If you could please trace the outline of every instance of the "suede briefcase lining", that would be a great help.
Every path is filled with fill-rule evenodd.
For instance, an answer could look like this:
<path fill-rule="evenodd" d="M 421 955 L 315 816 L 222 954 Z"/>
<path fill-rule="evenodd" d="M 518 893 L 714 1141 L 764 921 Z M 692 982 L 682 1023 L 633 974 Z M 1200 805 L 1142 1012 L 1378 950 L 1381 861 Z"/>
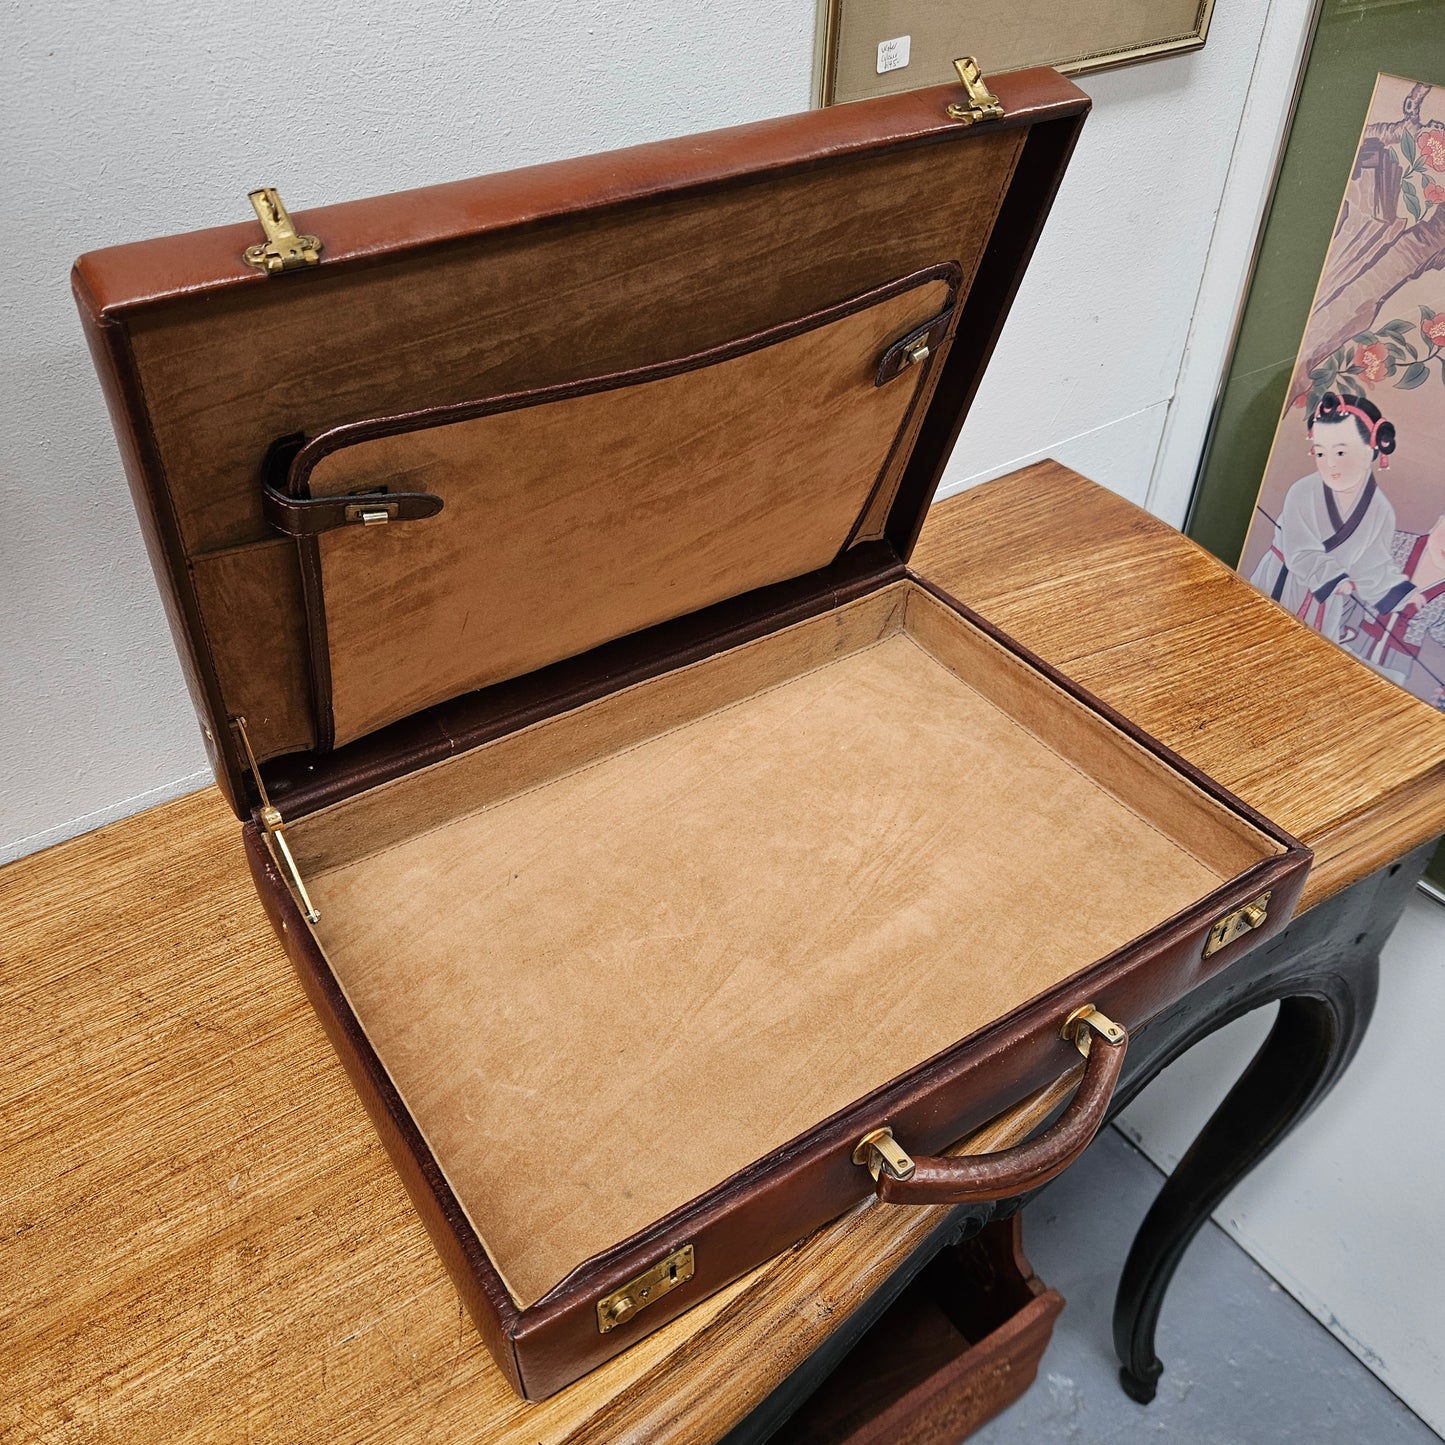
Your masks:
<path fill-rule="evenodd" d="M 304 498 L 379 492 L 437 494 L 445 503 L 438 516 L 377 527 L 346 526 L 300 540 L 319 738 L 343 744 L 436 703 L 524 673 L 718 601 L 824 567 L 840 552 L 894 468 L 897 439 L 948 348 L 936 338 L 927 360 L 880 385 L 874 379 L 884 353 L 923 324 L 950 325 L 960 270 L 944 265 L 750 337 L 646 369 L 405 416 L 367 420 L 312 439 L 294 461 L 288 491 Z"/>
<path fill-rule="evenodd" d="M 299 820 L 288 830 L 322 915 L 317 931 L 342 989 L 515 1299 L 532 1304 L 577 1267 L 907 1071 L 1177 913 L 1279 847 L 913 584 L 900 582 L 837 610 L 607 697 Z M 499 1168 L 520 1149 L 537 1167 Z"/>

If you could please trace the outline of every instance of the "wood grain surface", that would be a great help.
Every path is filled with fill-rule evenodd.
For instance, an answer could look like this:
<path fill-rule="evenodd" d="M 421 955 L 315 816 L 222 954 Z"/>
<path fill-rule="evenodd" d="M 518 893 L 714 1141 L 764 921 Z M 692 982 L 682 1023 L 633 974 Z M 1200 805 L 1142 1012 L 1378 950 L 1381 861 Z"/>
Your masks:
<path fill-rule="evenodd" d="M 846 1318 L 938 1222 L 938 1211 L 864 1205 L 548 1402 L 531 1406 L 514 1398 L 480 1345 L 264 920 L 241 859 L 237 823 L 212 788 L 0 869 L 0 1440 L 15 1441 L 473 1442 L 716 1441 Z M 1445 720 L 1339 654 L 1168 528 L 1050 463 L 941 504 L 924 532 L 919 568 L 997 620 L 1319 849 L 1315 900 L 1445 829 Z M 999 1148 L 1030 1131 L 1061 1091 L 1019 1107 L 966 1146 Z"/>

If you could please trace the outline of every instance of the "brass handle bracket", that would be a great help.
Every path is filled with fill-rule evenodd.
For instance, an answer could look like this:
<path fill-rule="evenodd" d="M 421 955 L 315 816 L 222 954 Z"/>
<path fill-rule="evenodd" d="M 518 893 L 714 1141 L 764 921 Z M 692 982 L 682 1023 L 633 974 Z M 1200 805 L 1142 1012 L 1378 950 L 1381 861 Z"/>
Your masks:
<path fill-rule="evenodd" d="M 901 1182 L 912 1177 L 916 1167 L 912 1158 L 896 1141 L 890 1128 L 882 1127 L 869 1132 L 855 1146 L 850 1159 L 855 1165 L 866 1166 L 876 1182 L 884 1172 Z"/>
<path fill-rule="evenodd" d="M 1061 1030 L 1062 1037 L 1074 1044 L 1082 1056 L 1089 1057 L 1093 1035 L 1097 1034 L 1110 1044 L 1115 1045 L 1122 1043 L 1126 1037 L 1126 1031 L 1091 1004 L 1073 1010 L 1065 1020 Z"/>

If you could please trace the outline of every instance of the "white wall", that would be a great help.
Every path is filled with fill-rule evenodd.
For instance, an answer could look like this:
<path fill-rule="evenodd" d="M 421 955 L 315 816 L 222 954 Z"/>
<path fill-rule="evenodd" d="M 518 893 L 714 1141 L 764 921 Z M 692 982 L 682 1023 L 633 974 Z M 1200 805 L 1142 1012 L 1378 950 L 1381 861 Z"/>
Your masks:
<path fill-rule="evenodd" d="M 247 190 L 272 183 L 298 208 L 803 109 L 809 94 L 814 0 L 601 3 L 395 5 L 374 0 L 306 11 L 272 0 L 225 8 L 165 0 L 52 0 L 9 12 L 0 69 L 0 123 L 7 138 L 6 244 L 0 253 L 0 616 L 0 860 L 19 855 L 202 784 L 205 762 L 67 288 L 68 264 L 82 249 L 248 217 Z M 1309 0 L 1235 0 L 1219 7 L 1204 51 L 1086 79 L 1097 105 L 948 477 L 949 492 L 1051 454 L 1177 522 L 1182 517 L 1298 51 Z M 1411 1309 L 1436 1265 L 1426 1235 L 1374 1224 L 1383 1200 L 1426 1196 L 1415 1164 L 1432 1120 L 1409 1114 L 1394 1151 L 1363 1121 L 1394 1101 L 1438 1095 L 1417 1060 L 1434 1057 L 1434 1041 L 1377 1027 L 1355 1076 L 1282 1157 L 1225 1206 L 1228 1225 L 1280 1277 L 1413 1399 L 1440 1356 L 1408 1346 L 1430 1323 Z M 1385 1004 L 1406 1025 L 1429 1016 L 1445 929 L 1421 904 L 1391 957 Z M 1175 1089 L 1131 1111 L 1132 1129 L 1162 1159 L 1196 1109 L 1195 1088 Z M 1332 1164 L 1364 1141 L 1392 1188 Z M 1238 1039 L 1197 1064 L 1212 1079 L 1236 1066 Z M 1364 1260 L 1358 1241 L 1374 1230 L 1388 1255 Z"/>
<path fill-rule="evenodd" d="M 1028 276 L 962 435 L 945 484 L 944 495 L 1050 455 L 1141 504 L 1147 503 L 1240 128 L 1243 97 L 1251 85 L 1270 7 L 1262 0 L 1241 0 L 1217 8 L 1206 48 L 1190 55 L 1085 77 L 1080 82 L 1096 101 Z M 1287 96 L 1294 55 L 1287 54 L 1279 83 Z M 1178 524 L 1188 501 L 1163 513 Z M 1276 9 L 1300 8 L 1308 0 L 1278 0 Z"/>

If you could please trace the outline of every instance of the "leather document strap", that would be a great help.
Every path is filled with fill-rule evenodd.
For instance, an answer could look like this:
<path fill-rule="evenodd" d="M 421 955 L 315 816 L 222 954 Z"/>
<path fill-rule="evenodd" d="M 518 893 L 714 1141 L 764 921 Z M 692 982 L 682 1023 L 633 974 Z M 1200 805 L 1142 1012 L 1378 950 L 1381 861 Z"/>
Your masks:
<path fill-rule="evenodd" d="M 441 512 L 444 504 L 441 497 L 430 493 L 380 492 L 307 498 L 291 497 L 268 483 L 263 485 L 263 512 L 268 523 L 278 531 L 294 537 L 310 537 L 345 526 L 361 526 L 429 518 Z"/>
<path fill-rule="evenodd" d="M 432 493 L 379 491 L 317 497 L 291 497 L 267 480 L 262 483 L 263 516 L 272 528 L 295 539 L 304 605 L 309 622 L 307 634 L 312 711 L 316 727 L 315 741 L 317 749 L 328 752 L 334 745 L 335 737 L 331 695 L 330 659 L 325 623 L 318 537 L 325 532 L 351 526 L 370 526 L 430 518 L 443 511 L 444 499 Z"/>
<path fill-rule="evenodd" d="M 1041 1135 L 1017 1147 L 989 1155 L 924 1157 L 913 1158 L 906 1179 L 883 1167 L 876 1177 L 876 1194 L 882 1201 L 900 1204 L 954 1204 L 998 1201 L 1030 1192 L 1057 1176 L 1081 1155 L 1103 1123 L 1124 1062 L 1127 1038 L 1120 1029 L 1118 1043 L 1093 1038 L 1078 1090 L 1057 1122 Z"/>

